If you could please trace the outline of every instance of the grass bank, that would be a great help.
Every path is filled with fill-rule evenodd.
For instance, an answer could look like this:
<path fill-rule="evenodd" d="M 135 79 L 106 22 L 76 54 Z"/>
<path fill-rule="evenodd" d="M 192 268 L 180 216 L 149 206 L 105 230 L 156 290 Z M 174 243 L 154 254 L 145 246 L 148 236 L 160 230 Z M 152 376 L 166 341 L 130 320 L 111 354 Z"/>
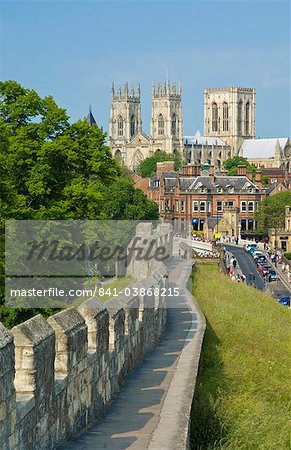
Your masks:
<path fill-rule="evenodd" d="M 277 303 L 268 295 L 241 284 L 232 282 L 227 276 L 219 273 L 217 265 L 200 265 L 193 272 L 192 291 L 206 317 L 207 323 L 191 419 L 191 449 L 206 449 L 284 450 L 291 449 L 290 430 L 291 420 L 291 380 L 290 376 L 291 360 L 291 312 Z"/>

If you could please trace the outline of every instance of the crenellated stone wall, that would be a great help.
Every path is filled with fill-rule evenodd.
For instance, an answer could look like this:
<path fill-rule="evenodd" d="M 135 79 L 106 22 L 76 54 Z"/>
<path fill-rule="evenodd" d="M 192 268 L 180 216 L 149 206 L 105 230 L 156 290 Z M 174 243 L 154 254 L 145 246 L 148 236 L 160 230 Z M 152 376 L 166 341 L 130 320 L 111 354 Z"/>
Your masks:
<path fill-rule="evenodd" d="M 0 322 L 0 450 L 32 450 L 53 449 L 61 445 L 76 435 L 101 414 L 125 379 L 127 374 L 137 366 L 145 354 L 157 344 L 165 325 L 167 310 L 164 305 L 165 297 L 154 295 L 153 289 L 167 287 L 167 268 L 162 262 L 155 262 L 154 266 L 148 264 L 147 271 L 143 272 L 145 278 L 138 281 L 133 287 L 152 288 L 148 295 L 128 296 L 123 295 L 106 302 L 106 306 L 96 297 L 91 298 L 82 303 L 77 309 L 69 308 L 52 316 L 46 321 L 40 314 L 8 331 Z M 159 240 L 168 243 L 170 250 L 172 243 L 172 234 L 166 225 Z M 141 268 L 131 266 L 131 273 L 136 276 Z"/>

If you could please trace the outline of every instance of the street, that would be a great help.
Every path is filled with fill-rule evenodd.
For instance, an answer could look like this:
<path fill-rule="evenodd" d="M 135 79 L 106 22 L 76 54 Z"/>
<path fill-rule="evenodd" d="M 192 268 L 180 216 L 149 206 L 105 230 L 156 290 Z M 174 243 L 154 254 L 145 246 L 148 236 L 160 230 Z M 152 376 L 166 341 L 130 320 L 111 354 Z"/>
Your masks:
<path fill-rule="evenodd" d="M 265 290 L 265 284 L 264 280 L 259 273 L 255 262 L 251 255 L 247 253 L 243 248 L 232 245 L 225 245 L 226 250 L 232 253 L 237 260 L 239 266 L 242 272 L 246 277 L 247 284 L 249 284 L 249 274 L 255 274 L 254 284 L 256 288 L 261 290 Z M 276 298 L 280 298 L 286 296 L 290 296 L 290 292 L 279 278 L 278 281 L 268 282 L 268 287 L 273 293 Z"/>

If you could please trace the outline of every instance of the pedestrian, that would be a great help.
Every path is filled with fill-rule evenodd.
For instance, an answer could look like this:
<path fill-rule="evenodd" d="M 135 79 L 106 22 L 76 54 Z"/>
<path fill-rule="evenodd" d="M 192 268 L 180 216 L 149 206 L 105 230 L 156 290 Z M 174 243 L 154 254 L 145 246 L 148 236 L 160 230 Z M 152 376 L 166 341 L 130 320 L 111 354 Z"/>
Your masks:
<path fill-rule="evenodd" d="M 237 262 L 235 258 L 233 260 L 233 267 L 236 268 L 237 264 Z"/>

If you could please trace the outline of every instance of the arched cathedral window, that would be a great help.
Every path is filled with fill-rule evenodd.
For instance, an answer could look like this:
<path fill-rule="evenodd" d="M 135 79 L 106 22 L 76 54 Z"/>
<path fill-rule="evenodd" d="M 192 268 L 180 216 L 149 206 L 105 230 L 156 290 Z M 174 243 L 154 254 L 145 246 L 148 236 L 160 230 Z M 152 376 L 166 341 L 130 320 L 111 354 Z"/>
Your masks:
<path fill-rule="evenodd" d="M 176 114 L 174 113 L 172 117 L 172 124 L 171 126 L 172 136 L 176 137 L 177 129 L 177 123 Z"/>
<path fill-rule="evenodd" d="M 218 108 L 216 103 L 213 103 L 212 106 L 212 131 L 217 132 L 218 130 Z"/>
<path fill-rule="evenodd" d="M 136 132 L 135 127 L 135 118 L 133 114 L 131 117 L 130 125 L 130 129 L 131 137 L 135 136 Z"/>
<path fill-rule="evenodd" d="M 158 118 L 158 135 L 164 135 L 164 120 L 162 114 L 160 114 Z"/>
<path fill-rule="evenodd" d="M 245 134 L 248 135 L 249 135 L 249 131 L 250 129 L 249 124 L 249 120 L 250 106 L 249 102 L 247 102 L 245 108 Z"/>
<path fill-rule="evenodd" d="M 223 131 L 228 131 L 229 129 L 229 120 L 228 105 L 225 101 L 223 104 Z"/>
<path fill-rule="evenodd" d="M 240 101 L 238 105 L 238 135 L 241 136 L 242 134 L 242 128 L 243 130 L 242 123 L 242 101 Z"/>
<path fill-rule="evenodd" d="M 123 131 L 124 125 L 123 127 L 124 122 L 122 117 L 120 115 L 118 118 L 118 134 L 119 136 L 123 136 Z"/>

